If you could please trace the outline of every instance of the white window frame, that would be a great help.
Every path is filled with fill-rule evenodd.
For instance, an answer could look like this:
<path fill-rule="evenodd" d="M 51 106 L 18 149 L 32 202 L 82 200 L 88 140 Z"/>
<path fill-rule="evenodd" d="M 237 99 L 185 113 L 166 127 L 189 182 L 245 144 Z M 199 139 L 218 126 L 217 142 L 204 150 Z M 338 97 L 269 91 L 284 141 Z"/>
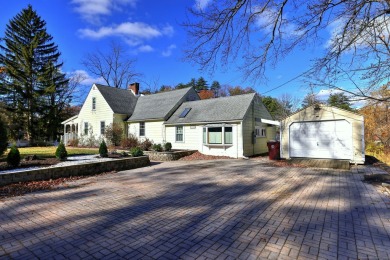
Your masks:
<path fill-rule="evenodd" d="M 140 136 L 144 137 L 145 135 L 146 129 L 145 122 L 139 122 L 139 136 L 142 137 Z M 144 133 L 141 133 L 141 129 L 143 132 Z M 142 126 L 144 127 L 141 127 Z"/>
<path fill-rule="evenodd" d="M 88 135 L 89 131 L 89 126 L 88 122 L 84 122 L 84 132 L 83 130 L 84 134 L 84 135 Z"/>
<path fill-rule="evenodd" d="M 96 110 L 96 97 L 92 97 L 92 109 L 93 111 Z"/>
<path fill-rule="evenodd" d="M 105 121 L 100 121 L 100 131 L 101 135 L 104 135 L 105 134 L 105 130 L 106 126 L 105 125 Z M 104 126 L 102 129 L 102 122 Z"/>
<path fill-rule="evenodd" d="M 184 126 L 176 126 L 175 129 L 175 142 L 178 142 L 183 143 L 184 141 Z M 181 135 L 181 140 L 178 140 L 178 136 Z M 181 129 L 181 133 L 178 132 L 179 129 Z"/>
<path fill-rule="evenodd" d="M 266 137 L 266 127 L 264 126 L 255 126 L 255 131 L 256 137 Z"/>
<path fill-rule="evenodd" d="M 224 125 L 222 126 L 204 126 L 202 132 L 202 141 L 204 145 L 209 145 L 232 146 L 234 142 L 233 139 L 233 126 L 229 125 Z M 210 143 L 209 141 L 210 137 L 209 132 L 210 134 L 209 129 L 213 129 L 214 128 L 221 128 L 221 142 L 219 143 Z M 231 143 L 226 143 L 226 133 L 225 128 L 231 128 L 232 130 L 232 132 Z"/>

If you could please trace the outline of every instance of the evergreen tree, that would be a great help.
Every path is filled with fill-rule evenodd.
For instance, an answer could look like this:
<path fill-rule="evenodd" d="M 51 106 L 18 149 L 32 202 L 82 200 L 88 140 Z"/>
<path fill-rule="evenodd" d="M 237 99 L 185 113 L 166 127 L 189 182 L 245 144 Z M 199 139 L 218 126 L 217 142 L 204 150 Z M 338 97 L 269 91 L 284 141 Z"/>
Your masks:
<path fill-rule="evenodd" d="M 27 138 L 31 141 L 37 139 L 44 129 L 39 129 L 37 127 L 52 124 L 57 111 L 56 105 L 55 95 L 61 95 L 59 89 L 68 82 L 60 71 L 62 64 L 58 61 L 60 56 L 57 45 L 54 44 L 53 38 L 46 30 L 46 22 L 33 10 L 31 5 L 27 5 L 29 6 L 16 15 L 6 26 L 4 41 L 4 45 L 0 45 L 2 52 L 0 55 L 0 63 L 5 69 L 7 76 L 7 80 L 2 82 L 1 87 L 3 92 L 7 93 L 7 97 L 13 101 L 7 103 L 7 109 L 13 113 L 13 119 L 21 123 L 21 127 L 26 130 Z M 42 115 L 42 111 L 46 111 L 48 106 L 50 111 L 47 116 Z M 41 121 L 46 119 L 46 124 Z"/>
<path fill-rule="evenodd" d="M 199 77 L 197 81 L 196 82 L 195 86 L 195 90 L 199 91 L 202 90 L 206 90 L 208 89 L 208 85 L 206 80 L 202 77 Z"/>
<path fill-rule="evenodd" d="M 39 92 L 41 95 L 39 101 L 39 106 L 37 106 L 37 111 L 40 115 L 41 126 L 42 132 L 45 136 L 40 136 L 50 140 L 55 140 L 57 136 L 57 133 L 63 119 L 60 115 L 63 115 L 64 110 L 68 108 L 72 98 L 72 92 L 69 88 L 68 81 L 65 77 L 65 74 L 61 73 L 58 68 L 55 67 L 53 63 L 49 63 L 45 68 L 44 72 L 41 77 L 42 86 L 39 88 Z"/>
<path fill-rule="evenodd" d="M 353 108 L 351 106 L 351 102 L 350 102 L 348 97 L 343 93 L 334 93 L 336 94 L 331 94 L 328 99 L 327 102 L 330 106 L 332 106 L 347 110 L 352 111 L 353 111 Z"/>
<path fill-rule="evenodd" d="M 221 86 L 219 82 L 217 81 L 213 81 L 211 86 L 210 89 L 211 90 L 213 91 L 214 95 L 214 97 L 219 97 L 219 92 L 221 88 Z"/>
<path fill-rule="evenodd" d="M 0 117 L 0 156 L 3 155 L 3 154 L 7 149 L 8 142 L 7 133 L 6 127 L 2 119 Z"/>
<path fill-rule="evenodd" d="M 196 89 L 196 87 L 197 83 L 195 78 L 192 78 L 188 84 L 187 82 L 187 87 L 192 87 Z"/>
<path fill-rule="evenodd" d="M 99 153 L 101 157 L 108 157 L 108 151 L 107 146 L 104 140 L 100 143 L 99 149 Z"/>
<path fill-rule="evenodd" d="M 282 116 L 283 112 L 283 108 L 279 101 L 275 98 L 269 97 L 271 96 L 265 96 L 267 97 L 262 97 L 262 102 L 270 113 L 274 119 L 280 120 Z"/>
<path fill-rule="evenodd" d="M 60 143 L 57 148 L 55 154 L 56 158 L 62 160 L 66 160 L 66 159 L 68 155 L 67 151 L 63 142 L 60 142 Z"/>
<path fill-rule="evenodd" d="M 179 83 L 180 84 L 176 85 L 175 89 L 181 89 L 189 87 L 186 85 L 188 84 Z"/>
<path fill-rule="evenodd" d="M 13 167 L 15 167 L 19 166 L 21 158 L 20 153 L 18 149 L 15 145 L 11 146 L 11 147 L 6 159 L 7 160 L 7 164 Z"/>

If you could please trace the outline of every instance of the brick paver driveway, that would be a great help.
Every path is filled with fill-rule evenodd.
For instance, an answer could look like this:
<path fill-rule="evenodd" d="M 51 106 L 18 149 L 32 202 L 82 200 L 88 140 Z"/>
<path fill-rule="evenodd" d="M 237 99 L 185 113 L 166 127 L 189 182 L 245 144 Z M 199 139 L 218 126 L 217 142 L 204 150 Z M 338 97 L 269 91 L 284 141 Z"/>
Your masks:
<path fill-rule="evenodd" d="M 217 161 L 175 162 L 156 164 L 150 167 L 85 179 L 70 183 L 61 189 L 30 194 L 20 197 L 1 199 L 0 204 L 0 258 L 30 259 L 35 258 L 69 258 L 188 259 L 229 259 L 266 258 L 289 259 L 299 258 L 390 259 L 390 200 L 373 186 L 362 181 L 362 173 L 356 168 L 349 172 L 303 168 L 278 168 L 253 160 L 219 160 Z"/>

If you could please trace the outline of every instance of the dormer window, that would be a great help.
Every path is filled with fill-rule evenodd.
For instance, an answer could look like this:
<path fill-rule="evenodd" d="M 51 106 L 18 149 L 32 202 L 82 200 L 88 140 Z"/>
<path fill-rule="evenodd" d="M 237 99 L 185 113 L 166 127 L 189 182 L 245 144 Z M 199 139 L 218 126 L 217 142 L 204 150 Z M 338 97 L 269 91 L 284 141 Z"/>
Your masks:
<path fill-rule="evenodd" d="M 96 110 L 96 97 L 92 97 L 92 110 Z"/>

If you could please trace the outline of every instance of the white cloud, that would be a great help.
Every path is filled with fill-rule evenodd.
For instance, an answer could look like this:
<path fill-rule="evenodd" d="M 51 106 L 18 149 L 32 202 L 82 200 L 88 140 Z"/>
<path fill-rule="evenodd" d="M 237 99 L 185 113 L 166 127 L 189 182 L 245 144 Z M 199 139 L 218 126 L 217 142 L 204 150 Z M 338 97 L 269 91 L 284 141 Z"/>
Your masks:
<path fill-rule="evenodd" d="M 206 9 L 209 4 L 210 4 L 211 0 L 196 0 L 194 5 L 195 9 L 202 10 Z"/>
<path fill-rule="evenodd" d="M 143 45 L 139 47 L 138 50 L 140 52 L 152 52 L 155 50 L 149 45 Z"/>
<path fill-rule="evenodd" d="M 277 11 L 272 9 L 272 8 L 265 9 L 264 11 L 261 11 L 262 7 L 256 6 L 255 5 L 252 12 L 255 13 L 259 13 L 256 18 L 256 25 L 263 30 L 268 33 L 271 33 L 273 29 L 274 23 L 275 20 L 280 19 L 277 17 L 278 13 Z M 298 25 L 288 20 L 288 16 L 284 14 L 282 22 L 282 26 L 280 26 L 280 33 L 285 37 L 287 37 L 298 36 L 302 34 L 302 33 L 303 32 L 298 30 Z"/>
<path fill-rule="evenodd" d="M 322 89 L 316 94 L 316 98 L 317 97 L 321 100 L 327 100 L 331 94 L 333 94 L 342 93 L 343 91 L 336 89 Z"/>
<path fill-rule="evenodd" d="M 176 45 L 172 44 L 169 46 L 168 47 L 168 48 L 162 52 L 162 56 L 164 57 L 168 57 L 172 55 L 173 50 L 177 48 Z"/>
<path fill-rule="evenodd" d="M 102 84 L 106 84 L 106 83 L 103 78 L 100 77 L 96 78 L 93 77 L 88 74 L 89 73 L 83 70 L 76 70 L 74 71 L 69 73 L 70 77 L 79 76 L 81 80 L 80 84 L 87 86 L 90 86 L 95 83 Z"/>
<path fill-rule="evenodd" d="M 367 26 L 367 22 L 362 20 L 357 20 L 353 29 L 349 27 L 347 29 L 347 33 L 343 35 L 343 31 L 347 23 L 347 19 L 345 18 L 338 19 L 334 21 L 329 25 L 329 29 L 330 37 L 325 43 L 325 48 L 330 48 L 332 47 L 337 48 L 342 47 L 346 47 L 346 44 L 349 44 L 349 40 L 352 39 L 352 44 L 346 49 L 352 52 L 357 48 L 371 47 L 372 44 L 376 44 L 376 49 L 384 43 L 380 39 L 387 39 L 390 37 L 389 33 L 390 29 L 390 19 L 387 15 L 382 15 L 371 21 L 370 22 L 369 26 Z M 343 43 L 344 45 L 339 44 Z M 364 28 L 362 32 L 362 28 Z M 343 41 L 340 39 L 344 39 Z"/>
<path fill-rule="evenodd" d="M 74 10 L 81 15 L 82 18 L 88 22 L 94 24 L 99 24 L 101 21 L 101 16 L 107 16 L 111 15 L 113 11 L 123 10 L 122 9 L 127 6 L 135 7 L 136 0 L 72 0 L 72 4 L 75 6 Z"/>
<path fill-rule="evenodd" d="M 85 38 L 98 39 L 115 36 L 118 37 L 122 37 L 125 42 L 131 46 L 140 46 L 142 52 L 142 45 L 144 41 L 149 40 L 160 37 L 167 36 L 169 37 L 173 34 L 174 30 L 172 26 L 168 25 L 164 27 L 160 28 L 155 27 L 145 23 L 139 22 L 126 22 L 121 24 L 113 26 L 109 26 L 101 27 L 97 30 L 89 29 L 80 29 L 79 31 L 80 37 Z M 151 51 L 151 46 L 147 47 L 144 47 L 143 51 Z"/>
<path fill-rule="evenodd" d="M 149 39 L 159 37 L 163 35 L 170 35 L 173 30 L 172 26 L 168 26 L 161 29 L 152 26 L 145 23 L 139 22 L 127 22 L 114 26 L 107 26 L 101 27 L 97 30 L 87 29 L 79 29 L 80 36 L 89 38 L 98 39 L 111 36 L 118 36 L 133 37 L 141 39 Z"/>

